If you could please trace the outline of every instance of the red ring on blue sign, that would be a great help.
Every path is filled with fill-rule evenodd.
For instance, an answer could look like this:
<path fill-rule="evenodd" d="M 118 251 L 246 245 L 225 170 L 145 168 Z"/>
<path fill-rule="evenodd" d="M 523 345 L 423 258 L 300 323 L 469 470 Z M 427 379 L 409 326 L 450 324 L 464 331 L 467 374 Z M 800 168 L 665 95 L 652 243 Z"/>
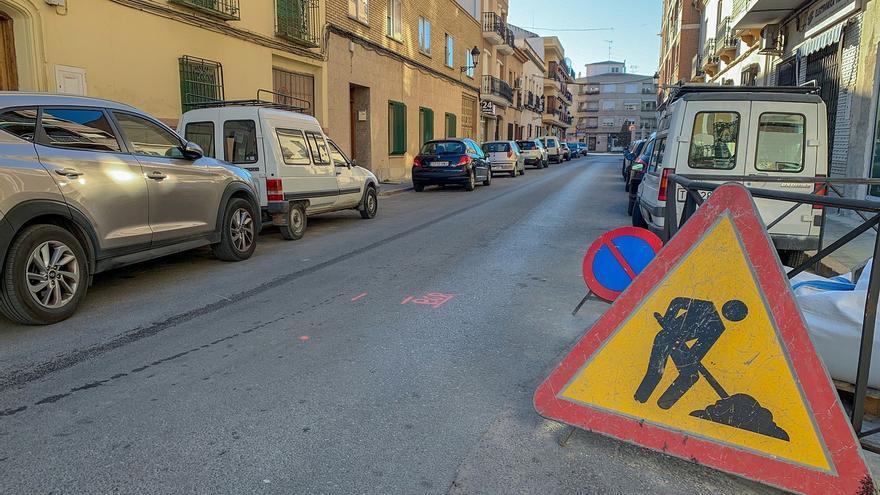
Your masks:
<path fill-rule="evenodd" d="M 662 240 L 656 235 L 648 230 L 635 227 L 622 227 L 605 233 L 591 244 L 585 255 L 582 266 L 584 279 L 588 288 L 599 297 L 608 301 L 614 301 L 632 282 L 656 255 L 662 247 Z"/>

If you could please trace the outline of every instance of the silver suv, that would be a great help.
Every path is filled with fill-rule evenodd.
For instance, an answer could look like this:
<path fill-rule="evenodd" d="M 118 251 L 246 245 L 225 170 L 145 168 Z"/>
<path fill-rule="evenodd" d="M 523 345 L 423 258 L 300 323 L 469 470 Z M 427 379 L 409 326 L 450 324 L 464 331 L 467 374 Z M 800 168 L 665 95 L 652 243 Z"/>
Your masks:
<path fill-rule="evenodd" d="M 133 107 L 105 100 L 57 95 L 0 92 L 0 276 L 0 312 L 15 322 L 30 324 L 51 324 L 69 317 L 84 297 L 93 273 L 209 244 L 218 258 L 236 262 L 251 257 L 260 227 L 259 207 L 252 178 L 247 171 L 204 156 L 198 145 L 183 140 L 168 127 Z"/>

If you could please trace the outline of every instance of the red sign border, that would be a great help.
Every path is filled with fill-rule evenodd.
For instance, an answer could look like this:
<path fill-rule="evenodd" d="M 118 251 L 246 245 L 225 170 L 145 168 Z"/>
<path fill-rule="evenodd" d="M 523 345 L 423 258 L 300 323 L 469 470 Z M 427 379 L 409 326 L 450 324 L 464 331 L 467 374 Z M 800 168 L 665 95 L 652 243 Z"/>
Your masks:
<path fill-rule="evenodd" d="M 534 406 L 540 415 L 569 424 L 784 489 L 807 494 L 873 494 L 873 483 L 861 453 L 861 448 L 843 410 L 824 365 L 816 353 L 780 263 L 747 189 L 737 184 L 727 184 L 718 188 L 617 301 L 581 338 L 535 393 Z M 678 432 L 656 425 L 556 398 L 560 391 L 641 302 L 642 296 L 663 280 L 668 271 L 702 238 L 725 212 L 729 212 L 772 314 L 811 413 L 828 452 L 835 475 L 821 472 L 778 459 Z"/>
<path fill-rule="evenodd" d="M 619 237 L 636 237 L 645 241 L 651 246 L 655 254 L 660 251 L 663 245 L 662 240 L 654 233 L 646 229 L 630 226 L 614 229 L 603 234 L 592 243 L 585 254 L 582 264 L 582 274 L 587 287 L 595 294 L 599 297 L 607 301 L 614 301 L 622 292 L 609 289 L 602 285 L 592 272 L 592 266 L 595 256 L 602 247 L 613 240 Z"/>

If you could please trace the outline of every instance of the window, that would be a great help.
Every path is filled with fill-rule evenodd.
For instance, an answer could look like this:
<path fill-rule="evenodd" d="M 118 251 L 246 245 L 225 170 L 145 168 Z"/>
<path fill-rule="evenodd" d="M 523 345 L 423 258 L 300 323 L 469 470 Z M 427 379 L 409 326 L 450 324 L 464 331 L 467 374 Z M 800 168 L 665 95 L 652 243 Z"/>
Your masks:
<path fill-rule="evenodd" d="M 661 168 L 665 150 L 665 144 L 666 138 L 656 139 L 654 149 L 653 158 L 651 159 L 651 163 L 647 171 L 647 172 L 656 174 L 656 171 Z"/>
<path fill-rule="evenodd" d="M 368 0 L 348 0 L 348 12 L 349 16 L 365 24 L 369 24 L 368 7 Z"/>
<path fill-rule="evenodd" d="M 331 163 L 325 140 L 323 136 L 316 133 L 307 131 L 305 134 L 311 153 L 314 164 L 329 164 Z"/>
<path fill-rule="evenodd" d="M 229 162 L 235 164 L 244 164 L 257 162 L 258 158 L 256 134 L 256 123 L 252 120 L 231 120 L 225 122 L 223 131 L 224 139 L 224 159 Z"/>
<path fill-rule="evenodd" d="M 617 89 L 615 84 L 601 84 L 600 87 L 600 92 L 603 93 L 614 93 L 618 90 Z"/>
<path fill-rule="evenodd" d="M 689 167 L 699 169 L 714 169 L 729 170 L 735 168 L 736 162 L 736 149 L 739 127 L 739 114 L 731 112 L 699 112 L 695 117 L 688 160 Z"/>
<path fill-rule="evenodd" d="M 432 110 L 428 108 L 420 107 L 419 112 L 420 142 L 420 146 L 433 139 L 434 127 L 434 114 Z"/>
<path fill-rule="evenodd" d="M 192 122 L 187 124 L 184 131 L 185 139 L 199 145 L 203 149 L 205 156 L 211 157 L 215 157 L 214 135 L 214 122 Z"/>
<path fill-rule="evenodd" d="M 142 155 L 175 158 L 183 158 L 180 139 L 173 133 L 154 123 L 141 117 L 125 113 L 113 112 L 122 133 L 130 146 L 130 151 L 135 154 Z"/>
<path fill-rule="evenodd" d="M 656 101 L 650 100 L 643 100 L 641 103 L 641 110 L 644 111 L 655 111 L 656 109 Z"/>
<path fill-rule="evenodd" d="M 8 110 L 4 112 L 0 113 L 0 129 L 25 140 L 33 141 L 35 132 L 37 112 L 36 108 L 22 108 L 20 109 Z"/>
<path fill-rule="evenodd" d="M 339 167 L 347 167 L 350 163 L 350 162 L 336 145 L 336 144 L 331 141 L 328 141 L 329 147 L 329 152 L 331 160 L 334 166 Z"/>
<path fill-rule="evenodd" d="M 97 109 L 73 108 L 56 109 L 43 108 L 41 124 L 44 135 L 40 137 L 41 144 L 80 150 L 119 152 L 121 148 L 108 120 L 102 111 Z"/>
<path fill-rule="evenodd" d="M 419 17 L 419 48 L 421 52 L 429 56 L 431 52 L 431 23 L 423 17 Z"/>
<path fill-rule="evenodd" d="M 510 147 L 509 143 L 505 142 L 491 142 L 483 145 L 484 152 L 489 153 L 497 153 L 510 151 Z"/>
<path fill-rule="evenodd" d="M 741 72 L 741 86 L 756 86 L 760 68 L 759 64 L 752 64 Z"/>
<path fill-rule="evenodd" d="M 625 88 L 625 92 L 631 94 L 635 94 L 639 93 L 639 85 L 637 84 L 626 84 Z"/>
<path fill-rule="evenodd" d="M 450 35 L 446 33 L 446 41 L 445 60 L 446 66 L 450 68 L 454 66 L 454 38 Z"/>
<path fill-rule="evenodd" d="M 389 132 L 389 155 L 402 155 L 406 153 L 406 106 L 402 103 L 393 101 L 389 101 L 389 120 L 388 124 Z"/>
<path fill-rule="evenodd" d="M 445 113 L 445 134 L 447 138 L 456 137 L 457 125 L 457 118 L 455 114 L 449 113 Z"/>
<path fill-rule="evenodd" d="M 601 109 L 606 111 L 611 110 L 615 110 L 616 108 L 616 101 L 614 100 L 602 100 L 601 103 Z"/>
<path fill-rule="evenodd" d="M 620 72 L 620 68 L 618 67 L 612 67 L 611 70 L 612 73 L 618 73 Z"/>
<path fill-rule="evenodd" d="M 641 106 L 641 102 L 637 101 L 628 100 L 624 102 L 624 110 L 640 110 Z"/>
<path fill-rule="evenodd" d="M 611 118 L 606 118 L 602 119 L 602 127 L 615 127 L 615 119 Z"/>
<path fill-rule="evenodd" d="M 182 108 L 184 112 L 193 109 L 195 104 L 224 100 L 224 92 L 222 68 L 221 63 L 193 57 L 185 56 L 179 59 Z"/>
<path fill-rule="evenodd" d="M 804 168 L 805 136 L 805 116 L 798 114 L 764 113 L 759 117 L 755 167 L 757 171 L 788 172 L 792 173 L 801 172 Z"/>
<path fill-rule="evenodd" d="M 471 78 L 474 78 L 475 70 L 474 58 L 471 50 L 465 49 L 466 71 L 466 75 Z"/>
<path fill-rule="evenodd" d="M 318 19 L 318 3 L 308 0 L 276 0 L 276 35 L 286 39 L 317 47 L 319 42 Z"/>
<path fill-rule="evenodd" d="M 590 128 L 594 128 L 598 127 L 598 118 L 594 117 L 589 117 L 587 120 L 587 127 Z"/>
<path fill-rule="evenodd" d="M 464 144 L 459 141 L 435 141 L 424 144 L 421 149 L 420 154 L 429 155 L 452 154 L 464 154 L 466 149 Z"/>
<path fill-rule="evenodd" d="M 401 41 L 402 39 L 402 8 L 401 4 L 402 0 L 388 0 L 388 4 L 386 18 L 386 35 L 396 40 Z"/>
<path fill-rule="evenodd" d="M 310 165 L 311 161 L 305 138 L 301 130 L 297 130 L 277 129 L 276 132 L 284 163 L 288 165 Z"/>
<path fill-rule="evenodd" d="M 314 116 L 314 76 L 307 74 L 302 74 L 288 71 L 276 68 L 273 68 L 273 91 L 277 94 L 273 96 L 274 102 L 298 108 L 301 113 Z"/>

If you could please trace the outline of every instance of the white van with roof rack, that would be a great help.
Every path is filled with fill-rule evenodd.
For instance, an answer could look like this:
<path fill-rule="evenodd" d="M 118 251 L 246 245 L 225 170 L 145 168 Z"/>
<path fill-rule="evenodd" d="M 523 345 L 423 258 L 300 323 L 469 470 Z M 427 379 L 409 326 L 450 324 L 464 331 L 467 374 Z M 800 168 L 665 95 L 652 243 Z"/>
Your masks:
<path fill-rule="evenodd" d="M 304 235 L 308 215 L 351 209 L 359 211 L 362 218 L 369 219 L 377 215 L 379 182 L 372 172 L 356 165 L 324 133 L 318 120 L 299 111 L 305 108 L 274 103 L 257 99 L 198 104 L 183 115 L 178 125 L 178 133 L 201 146 L 206 155 L 224 160 L 247 170 L 256 178 L 263 217 L 278 226 L 284 239 L 299 239 Z"/>
<path fill-rule="evenodd" d="M 749 87 L 684 85 L 674 89 L 664 106 L 656 135 L 644 148 L 651 151 L 638 191 L 637 206 L 633 212 L 633 225 L 646 227 L 663 236 L 665 207 L 667 199 L 668 175 L 672 173 L 698 179 L 702 176 L 725 177 L 749 187 L 805 193 L 814 192 L 813 182 L 762 182 L 765 177 L 815 178 L 828 176 L 828 146 L 826 106 L 815 87 Z M 805 260 L 804 251 L 818 249 L 823 213 L 820 206 L 805 204 L 798 206 L 768 230 L 784 264 L 796 266 Z M 755 202 L 765 224 L 773 222 L 793 206 L 789 202 L 756 198 Z M 686 190 L 678 187 L 676 193 L 679 214 L 683 209 Z M 712 180 L 719 184 L 726 180 Z"/>

